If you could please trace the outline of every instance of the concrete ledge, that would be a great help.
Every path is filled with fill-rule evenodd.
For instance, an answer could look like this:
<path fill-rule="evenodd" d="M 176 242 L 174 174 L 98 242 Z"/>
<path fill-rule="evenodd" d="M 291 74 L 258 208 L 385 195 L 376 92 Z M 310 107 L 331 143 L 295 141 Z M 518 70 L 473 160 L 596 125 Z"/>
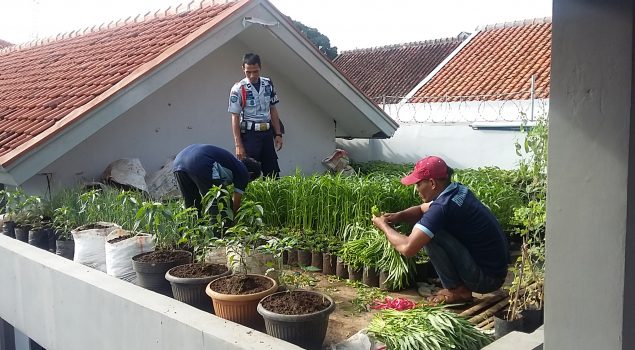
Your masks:
<path fill-rule="evenodd" d="M 511 349 L 518 350 L 541 350 L 544 342 L 544 326 L 542 326 L 531 334 L 520 332 L 512 332 L 499 339 L 482 349 L 483 350 L 507 350 Z"/>
<path fill-rule="evenodd" d="M 0 234 L 0 317 L 47 349 L 81 350 L 144 349 L 301 349 L 296 346 L 243 326 L 230 322 L 167 297 L 147 290 L 16 240 Z"/>

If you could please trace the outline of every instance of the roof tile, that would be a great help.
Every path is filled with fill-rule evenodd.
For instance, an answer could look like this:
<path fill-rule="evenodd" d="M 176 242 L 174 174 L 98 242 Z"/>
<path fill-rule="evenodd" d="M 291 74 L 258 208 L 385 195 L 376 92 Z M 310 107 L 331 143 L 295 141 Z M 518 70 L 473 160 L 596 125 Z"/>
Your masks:
<path fill-rule="evenodd" d="M 475 100 L 530 99 L 530 76 L 534 75 L 535 80 L 536 98 L 548 98 L 549 92 L 551 41 L 551 19 L 544 18 L 487 26 L 478 33 L 413 96 L 412 102 L 466 101 Z"/>
<path fill-rule="evenodd" d="M 346 51 L 337 56 L 333 63 L 364 93 L 377 103 L 394 103 L 409 92 L 432 71 L 465 39 L 466 35 L 462 34 L 454 38 L 427 41 L 386 46 L 375 48 Z"/>
<path fill-rule="evenodd" d="M 170 47 L 178 43 L 223 12 L 240 2 L 217 4 L 200 2 L 193 6 L 196 10 L 178 13 L 174 11 L 163 11 L 143 16 L 144 20 L 140 21 L 140 16 L 102 26 L 84 29 L 60 35 L 55 39 L 47 39 L 26 45 L 2 47 L 6 42 L 0 40 L 0 135 L 0 157 L 5 155 L 39 134 L 54 130 L 55 123 L 77 108 L 83 106 L 148 62 L 154 59 Z"/>

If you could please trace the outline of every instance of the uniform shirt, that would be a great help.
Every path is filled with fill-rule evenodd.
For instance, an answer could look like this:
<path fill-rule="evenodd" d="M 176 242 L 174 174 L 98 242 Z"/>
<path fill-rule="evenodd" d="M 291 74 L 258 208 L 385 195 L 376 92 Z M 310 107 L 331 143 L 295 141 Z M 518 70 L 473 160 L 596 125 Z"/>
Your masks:
<path fill-rule="evenodd" d="M 237 114 L 241 114 L 242 120 L 254 122 L 270 122 L 270 107 L 279 102 L 273 84 L 270 79 L 264 77 L 260 77 L 259 82 L 260 86 L 257 90 L 250 82 L 248 78 L 243 79 L 234 85 L 230 92 L 228 112 Z M 243 101 L 242 85 L 246 92 L 246 101 Z"/>
<path fill-rule="evenodd" d="M 225 185 L 234 184 L 234 192 L 243 193 L 247 187 L 249 176 L 246 166 L 231 153 L 221 148 L 212 145 L 202 144 L 193 144 L 182 150 L 176 157 L 173 163 L 173 171 L 183 171 L 198 177 L 209 177 Z"/>
<path fill-rule="evenodd" d="M 428 210 L 415 226 L 433 239 L 435 234 L 442 234 L 441 232 L 451 234 L 468 249 L 478 266 L 487 274 L 492 277 L 501 277 L 506 275 L 510 259 L 507 247 L 507 240 L 503 233 L 499 223 L 490 210 L 476 198 L 474 194 L 464 185 L 456 183 L 451 183 L 430 205 Z"/>

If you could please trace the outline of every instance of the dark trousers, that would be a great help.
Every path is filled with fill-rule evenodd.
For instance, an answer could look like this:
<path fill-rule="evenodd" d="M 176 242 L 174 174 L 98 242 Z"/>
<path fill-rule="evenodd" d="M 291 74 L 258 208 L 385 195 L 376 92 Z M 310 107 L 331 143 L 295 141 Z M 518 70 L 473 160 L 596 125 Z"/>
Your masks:
<path fill-rule="evenodd" d="M 488 293 L 500 289 L 506 277 L 493 277 L 486 274 L 475 262 L 467 248 L 449 233 L 445 231 L 441 231 L 434 236 L 425 246 L 425 250 L 439 277 L 444 288 L 452 289 L 464 285 L 472 291 L 479 293 Z"/>
<path fill-rule="evenodd" d="M 247 130 L 245 133 L 241 134 L 241 137 L 246 154 L 250 157 L 260 162 L 261 164 L 263 176 L 268 176 L 279 177 L 280 169 L 278 163 L 278 157 L 275 148 L 273 130 L 271 129 L 267 131 L 253 131 Z"/>
<path fill-rule="evenodd" d="M 191 175 L 184 171 L 175 171 L 174 174 L 176 180 L 180 191 L 183 197 L 186 207 L 197 207 L 200 216 L 202 213 L 202 198 L 209 190 L 214 185 L 220 186 L 221 185 L 219 181 L 213 181 L 211 178 L 211 173 L 209 178 L 202 178 Z"/>

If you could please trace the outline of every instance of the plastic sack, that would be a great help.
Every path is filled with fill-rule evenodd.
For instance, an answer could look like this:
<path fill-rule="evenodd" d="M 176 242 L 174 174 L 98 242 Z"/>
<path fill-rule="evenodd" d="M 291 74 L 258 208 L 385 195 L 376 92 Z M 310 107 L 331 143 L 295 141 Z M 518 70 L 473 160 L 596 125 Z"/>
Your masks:
<path fill-rule="evenodd" d="M 385 349 L 385 345 L 381 343 L 377 342 L 372 338 L 367 335 L 365 328 L 355 334 L 349 338 L 339 343 L 331 345 L 330 350 L 380 350 Z"/>
<path fill-rule="evenodd" d="M 113 223 L 99 222 L 94 224 L 90 224 L 79 227 L 71 232 L 75 243 L 74 261 L 101 271 L 106 273 L 105 239 L 108 234 L 121 227 Z"/>
<path fill-rule="evenodd" d="M 154 250 L 155 245 L 154 236 L 146 233 L 139 233 L 135 235 L 128 231 L 118 228 L 106 236 L 105 243 L 106 265 L 106 270 L 107 274 L 127 281 L 131 281 L 137 276 L 132 265 L 132 257 L 142 253 Z M 132 235 L 134 236 L 112 243 L 108 242 L 118 237 L 127 236 Z"/>
<path fill-rule="evenodd" d="M 336 173 L 340 173 L 347 176 L 352 176 L 357 175 L 355 171 L 349 164 L 349 160 L 348 155 L 346 151 L 341 149 L 336 149 L 334 153 L 330 156 L 322 160 L 322 164 L 326 167 L 332 172 Z"/>

